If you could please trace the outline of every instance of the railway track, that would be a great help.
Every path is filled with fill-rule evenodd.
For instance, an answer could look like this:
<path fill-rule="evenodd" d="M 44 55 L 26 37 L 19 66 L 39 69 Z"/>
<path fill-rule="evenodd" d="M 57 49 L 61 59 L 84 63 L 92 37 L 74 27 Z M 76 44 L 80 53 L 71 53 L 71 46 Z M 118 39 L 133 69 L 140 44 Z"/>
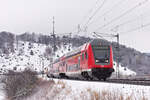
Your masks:
<path fill-rule="evenodd" d="M 150 80 L 138 79 L 108 79 L 106 82 L 114 83 L 127 84 L 137 85 L 150 86 Z"/>
<path fill-rule="evenodd" d="M 69 79 L 71 78 L 67 79 L 63 78 L 65 80 L 71 80 L 80 81 L 93 82 L 100 82 L 111 83 L 124 84 L 138 85 L 146 86 L 150 86 L 150 80 L 140 79 L 107 79 L 106 81 L 100 80 L 90 80 L 76 79 L 73 78 Z M 53 78 L 56 79 L 63 79 L 61 78 Z"/>

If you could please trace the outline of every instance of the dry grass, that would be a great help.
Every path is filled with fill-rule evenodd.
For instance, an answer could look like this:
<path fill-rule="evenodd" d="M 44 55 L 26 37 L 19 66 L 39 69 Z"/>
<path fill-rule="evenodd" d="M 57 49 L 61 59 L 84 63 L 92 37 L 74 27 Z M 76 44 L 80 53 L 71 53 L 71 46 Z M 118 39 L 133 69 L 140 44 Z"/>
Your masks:
<path fill-rule="evenodd" d="M 141 97 L 137 99 L 134 94 L 135 93 L 132 93 L 128 96 L 126 96 L 120 92 L 116 91 L 111 91 L 107 90 L 99 91 L 93 90 L 90 88 L 85 89 L 87 90 L 82 90 L 78 89 L 77 91 L 73 91 L 66 83 L 60 80 L 59 80 L 55 83 L 54 83 L 53 87 L 49 90 L 48 90 L 46 94 L 42 97 L 46 99 L 38 99 L 41 100 L 69 100 L 67 99 L 72 100 L 148 100 L 144 95 Z M 32 100 L 34 99 L 29 99 Z"/>
<path fill-rule="evenodd" d="M 48 90 L 47 94 L 45 94 L 45 97 L 48 98 L 43 100 L 55 100 L 57 98 L 58 99 L 61 97 L 59 97 L 62 92 L 64 89 L 67 90 L 66 88 L 66 84 L 62 81 L 60 80 L 53 84 L 53 86 L 51 87 L 52 88 Z M 66 91 L 69 92 L 71 91 Z M 60 99 L 60 100 L 61 100 L 62 99 Z"/>
<path fill-rule="evenodd" d="M 37 84 L 35 93 L 25 98 L 19 100 L 69 100 L 67 99 L 72 100 L 148 100 L 145 96 L 143 92 L 143 95 L 139 98 L 138 99 L 134 96 L 137 96 L 133 93 L 132 93 L 128 96 L 121 93 L 122 92 L 114 91 L 105 90 L 99 91 L 94 90 L 91 88 L 84 89 L 82 90 L 80 89 L 74 90 L 70 87 L 64 82 L 60 80 L 59 80 L 56 82 L 52 80 L 46 81 L 45 79 L 45 81 L 41 79 L 39 81 L 38 79 L 38 84 Z"/>
<path fill-rule="evenodd" d="M 62 89 L 64 89 L 66 85 L 67 84 L 62 81 L 60 79 L 57 83 L 57 85 L 60 85 Z"/>
<path fill-rule="evenodd" d="M 100 92 L 94 91 L 96 90 L 87 89 L 87 92 L 90 93 L 90 100 L 148 100 L 144 95 L 139 99 L 137 99 L 137 98 L 133 96 L 133 94 L 131 94 L 131 95 L 126 97 L 122 94 L 117 92 L 112 92 L 104 90 Z M 87 94 L 88 93 L 84 94 L 87 95 Z"/>
<path fill-rule="evenodd" d="M 9 71 L 8 75 L 9 73 L 9 75 L 5 77 L 3 81 L 5 85 L 4 90 L 6 91 L 6 95 L 9 99 L 10 100 L 19 100 L 19 99 L 27 96 L 31 94 L 32 94 L 32 92 L 34 88 L 37 83 L 38 77 L 37 79 L 36 72 L 34 72 L 30 70 L 26 70 L 22 72 L 17 72 Z"/>

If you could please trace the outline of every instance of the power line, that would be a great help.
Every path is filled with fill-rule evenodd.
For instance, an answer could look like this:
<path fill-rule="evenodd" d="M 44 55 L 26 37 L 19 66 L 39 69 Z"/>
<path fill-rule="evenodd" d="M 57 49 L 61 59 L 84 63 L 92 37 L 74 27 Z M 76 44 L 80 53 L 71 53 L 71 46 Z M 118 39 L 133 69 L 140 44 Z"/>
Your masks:
<path fill-rule="evenodd" d="M 79 26 L 85 21 L 83 20 L 87 20 L 86 19 L 93 11 L 96 5 L 97 5 L 100 0 L 97 0 L 95 4 L 88 12 L 83 18 L 80 23 L 80 25 L 79 23 L 77 27 L 75 27 L 75 29 L 73 31 L 77 29 L 78 29 L 78 30 L 77 30 L 79 34 L 79 28 Z M 81 30 L 80 29 L 80 31 L 81 31 Z"/>
<path fill-rule="evenodd" d="M 123 23 L 117 25 L 110 29 L 112 32 L 112 30 L 120 27 L 124 25 L 128 24 L 137 20 L 139 19 L 131 19 L 133 20 L 129 20 Z"/>
<path fill-rule="evenodd" d="M 117 17 L 116 17 L 107 23 L 103 25 L 96 29 L 97 30 L 101 29 L 109 25 L 119 19 L 131 12 L 135 9 L 141 6 L 147 2 L 148 2 L 148 0 L 144 0 L 144 1 L 139 3 L 130 9 L 123 13 Z"/>
<path fill-rule="evenodd" d="M 124 22 L 123 23 L 116 25 L 114 27 L 110 29 L 111 31 L 116 28 L 118 28 L 125 25 L 133 22 L 139 20 L 141 18 L 141 16 L 137 18 L 134 18 L 134 19 L 128 20 L 128 21 Z M 144 14 L 145 15 L 145 14 Z M 145 17 L 145 16 L 144 16 Z M 149 16 L 148 17 L 149 17 Z"/>
<path fill-rule="evenodd" d="M 94 9 L 96 6 L 100 1 L 101 0 L 97 0 L 95 4 L 88 12 L 84 17 L 82 21 L 81 19 L 80 25 L 79 23 L 77 27 L 75 27 L 75 29 L 73 31 L 77 29 L 78 29 L 77 32 L 78 30 L 77 34 L 78 33 L 81 31 L 81 28 L 79 32 L 79 30 L 79 26 L 81 26 L 84 21 L 85 20 L 86 20 L 89 15 L 94 11 Z"/>
<path fill-rule="evenodd" d="M 88 24 L 89 25 L 90 25 L 95 22 L 100 18 L 111 12 L 113 10 L 115 10 L 113 9 L 119 6 L 117 5 L 119 5 L 125 1 L 125 0 L 122 1 L 122 0 L 116 4 L 110 9 L 108 10 L 100 16 L 98 17 L 99 18 L 94 21 Z"/>
<path fill-rule="evenodd" d="M 85 24 L 84 26 L 86 27 L 87 25 L 97 13 L 104 5 L 105 4 L 107 0 L 103 0 L 102 4 L 98 7 L 94 13 L 90 16 L 88 20 Z"/>
<path fill-rule="evenodd" d="M 148 23 L 143 25 L 142 25 L 133 29 L 127 30 L 129 31 L 119 32 L 119 33 L 123 34 L 135 31 L 139 30 L 146 27 L 150 26 L 150 23 Z"/>
<path fill-rule="evenodd" d="M 96 33 L 100 35 L 100 34 L 104 36 L 105 37 L 116 37 L 116 35 L 112 34 L 104 33 L 94 32 Z"/>
<path fill-rule="evenodd" d="M 98 34 L 95 32 L 93 32 L 95 37 L 100 37 L 102 39 L 106 40 L 104 37 L 99 34 Z"/>
<path fill-rule="evenodd" d="M 95 7 L 98 3 L 100 0 L 97 0 L 95 4 L 88 12 L 84 17 L 82 21 L 81 20 L 80 25 L 84 22 L 84 21 L 93 11 Z"/>

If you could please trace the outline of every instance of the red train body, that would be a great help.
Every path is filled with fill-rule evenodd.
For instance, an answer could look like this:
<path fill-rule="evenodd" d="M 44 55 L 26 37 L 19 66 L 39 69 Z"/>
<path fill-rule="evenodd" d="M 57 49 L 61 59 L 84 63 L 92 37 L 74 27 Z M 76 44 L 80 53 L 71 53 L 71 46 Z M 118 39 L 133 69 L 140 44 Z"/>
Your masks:
<path fill-rule="evenodd" d="M 49 72 L 48 76 L 53 77 L 76 77 L 91 78 L 89 79 L 95 78 L 102 79 L 106 80 L 106 78 L 111 76 L 112 72 L 114 71 L 113 66 L 113 56 L 112 49 L 111 45 L 107 44 L 108 43 L 103 43 L 99 40 L 94 40 L 90 42 L 85 44 L 78 48 L 66 54 L 55 61 L 52 65 Z"/>

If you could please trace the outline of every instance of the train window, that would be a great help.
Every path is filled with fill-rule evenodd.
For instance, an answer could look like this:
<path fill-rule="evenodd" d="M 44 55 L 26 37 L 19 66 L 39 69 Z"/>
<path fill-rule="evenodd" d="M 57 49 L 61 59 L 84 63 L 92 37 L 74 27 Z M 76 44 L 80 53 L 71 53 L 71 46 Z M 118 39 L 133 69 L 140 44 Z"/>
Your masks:
<path fill-rule="evenodd" d="M 96 65 L 97 64 L 108 64 L 110 60 L 110 47 L 108 46 L 101 46 L 93 45 L 92 48 L 94 55 Z"/>
<path fill-rule="evenodd" d="M 88 59 L 88 56 L 86 51 L 85 54 L 85 58 Z"/>
<path fill-rule="evenodd" d="M 62 66 L 65 66 L 65 60 L 62 64 Z"/>
<path fill-rule="evenodd" d="M 82 60 L 84 60 L 84 53 L 82 53 Z"/>

